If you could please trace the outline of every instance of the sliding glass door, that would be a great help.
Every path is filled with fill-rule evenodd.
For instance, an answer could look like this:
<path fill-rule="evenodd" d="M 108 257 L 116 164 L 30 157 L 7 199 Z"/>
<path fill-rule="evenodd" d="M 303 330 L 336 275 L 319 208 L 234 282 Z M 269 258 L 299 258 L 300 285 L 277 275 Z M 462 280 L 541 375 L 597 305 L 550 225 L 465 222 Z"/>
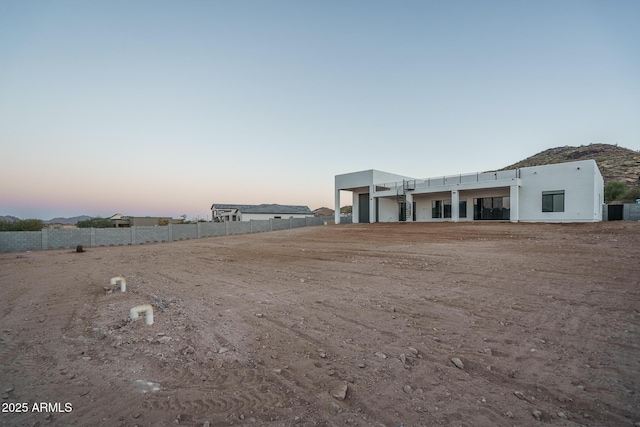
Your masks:
<path fill-rule="evenodd" d="M 510 197 L 486 197 L 484 198 L 474 198 L 474 220 L 510 220 Z"/>

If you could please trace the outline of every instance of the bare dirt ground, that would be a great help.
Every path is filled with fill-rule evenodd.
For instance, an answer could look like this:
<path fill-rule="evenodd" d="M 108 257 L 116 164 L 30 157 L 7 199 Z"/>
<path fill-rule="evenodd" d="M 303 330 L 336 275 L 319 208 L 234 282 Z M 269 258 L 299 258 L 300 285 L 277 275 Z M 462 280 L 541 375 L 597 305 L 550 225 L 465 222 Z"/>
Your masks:
<path fill-rule="evenodd" d="M 640 223 L 618 222 L 587 224 L 384 224 L 325 226 L 275 232 L 136 246 L 89 248 L 83 254 L 65 250 L 0 254 L 0 385 L 2 426 L 199 426 L 238 425 L 273 426 L 524 426 L 547 425 L 632 426 L 640 420 Z M 129 308 L 148 303 L 154 306 L 155 324 L 128 320 Z M 125 275 L 127 292 L 109 284 L 110 277 Z M 460 370 L 450 359 L 459 358 L 464 366 Z"/>

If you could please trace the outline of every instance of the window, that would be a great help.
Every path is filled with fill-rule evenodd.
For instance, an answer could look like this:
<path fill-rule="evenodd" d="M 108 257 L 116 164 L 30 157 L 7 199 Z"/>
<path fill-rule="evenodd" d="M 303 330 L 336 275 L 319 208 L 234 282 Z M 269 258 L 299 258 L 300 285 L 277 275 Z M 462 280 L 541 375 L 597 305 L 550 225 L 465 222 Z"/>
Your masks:
<path fill-rule="evenodd" d="M 474 220 L 510 220 L 510 197 L 502 196 L 504 197 L 493 197 L 475 198 L 473 199 L 474 205 Z"/>
<path fill-rule="evenodd" d="M 546 191 L 542 192 L 542 212 L 564 212 L 564 190 L 559 191 Z"/>
<path fill-rule="evenodd" d="M 432 203 L 432 218 L 442 218 L 442 201 L 440 200 L 433 200 Z"/>
<path fill-rule="evenodd" d="M 451 200 L 432 200 L 432 218 L 452 218 L 451 204 Z"/>
<path fill-rule="evenodd" d="M 451 200 L 445 200 L 443 201 L 444 209 L 444 218 L 450 218 L 452 217 L 451 204 Z"/>
<path fill-rule="evenodd" d="M 461 199 L 459 202 L 459 218 L 466 218 L 467 204 L 467 203 L 466 199 Z"/>

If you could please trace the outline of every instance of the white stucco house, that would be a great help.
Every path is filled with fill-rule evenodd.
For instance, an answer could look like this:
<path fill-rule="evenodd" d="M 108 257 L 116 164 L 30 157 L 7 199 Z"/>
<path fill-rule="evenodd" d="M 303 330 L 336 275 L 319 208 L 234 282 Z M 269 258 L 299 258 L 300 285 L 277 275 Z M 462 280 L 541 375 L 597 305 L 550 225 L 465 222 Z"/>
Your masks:
<path fill-rule="evenodd" d="M 500 171 L 420 179 L 373 170 L 335 175 L 335 222 L 340 223 L 340 191 L 352 192 L 353 223 L 394 222 L 482 221 L 495 220 L 518 222 L 592 222 L 601 221 L 604 201 L 604 180 L 594 159 Z"/>
<path fill-rule="evenodd" d="M 227 204 L 214 204 L 211 206 L 212 214 L 212 218 L 214 222 L 259 220 L 276 219 L 300 218 L 313 217 L 314 215 L 307 206 L 269 204 L 253 205 Z"/>

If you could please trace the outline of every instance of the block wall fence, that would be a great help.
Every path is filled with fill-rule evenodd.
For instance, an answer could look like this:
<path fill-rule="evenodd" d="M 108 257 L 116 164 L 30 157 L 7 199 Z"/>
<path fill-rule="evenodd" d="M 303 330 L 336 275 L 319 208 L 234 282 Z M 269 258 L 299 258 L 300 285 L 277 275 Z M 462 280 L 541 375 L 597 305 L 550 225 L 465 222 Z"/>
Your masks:
<path fill-rule="evenodd" d="M 640 204 L 624 204 L 623 207 L 622 220 L 629 221 L 640 221 Z M 606 203 L 603 207 L 603 221 L 609 221 L 608 214 L 608 206 Z"/>
<path fill-rule="evenodd" d="M 40 231 L 12 231 L 0 232 L 0 252 L 74 248 L 78 245 L 85 247 L 132 245 L 154 242 L 166 242 L 190 239 L 291 229 L 295 228 L 321 225 L 327 221 L 321 217 L 257 220 L 253 220 L 245 222 L 226 222 L 222 223 L 204 222 L 193 224 L 170 224 L 166 226 L 133 226 L 129 228 L 103 228 L 51 229 L 45 228 Z"/>

